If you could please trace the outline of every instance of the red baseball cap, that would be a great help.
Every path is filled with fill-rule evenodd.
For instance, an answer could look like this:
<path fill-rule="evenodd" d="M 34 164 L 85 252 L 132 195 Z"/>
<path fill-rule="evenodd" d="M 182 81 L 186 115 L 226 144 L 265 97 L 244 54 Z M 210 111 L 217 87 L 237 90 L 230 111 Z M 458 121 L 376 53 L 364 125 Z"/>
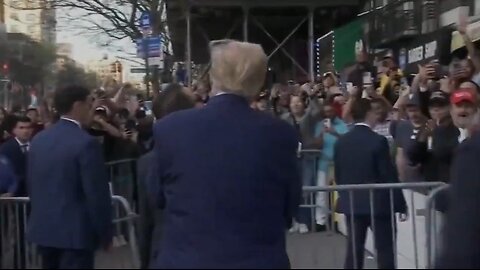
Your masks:
<path fill-rule="evenodd" d="M 457 104 L 464 101 L 469 102 L 476 104 L 477 102 L 477 97 L 475 91 L 475 90 L 467 88 L 463 88 L 457 90 L 452 93 L 450 98 L 451 104 Z"/>

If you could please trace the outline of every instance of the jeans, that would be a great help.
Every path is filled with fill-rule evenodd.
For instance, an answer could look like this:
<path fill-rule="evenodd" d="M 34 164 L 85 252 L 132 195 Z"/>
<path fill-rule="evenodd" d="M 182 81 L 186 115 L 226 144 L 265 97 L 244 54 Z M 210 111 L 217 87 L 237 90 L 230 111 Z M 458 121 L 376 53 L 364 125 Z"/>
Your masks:
<path fill-rule="evenodd" d="M 316 206 L 317 206 L 315 210 L 315 216 L 316 224 L 321 225 L 326 225 L 326 224 L 328 220 L 328 208 L 329 204 L 328 203 L 329 193 L 327 192 L 317 192 L 315 200 Z M 316 185 L 321 187 L 326 186 L 328 186 L 328 178 L 330 177 L 328 173 L 324 171 L 318 170 L 317 174 Z"/>

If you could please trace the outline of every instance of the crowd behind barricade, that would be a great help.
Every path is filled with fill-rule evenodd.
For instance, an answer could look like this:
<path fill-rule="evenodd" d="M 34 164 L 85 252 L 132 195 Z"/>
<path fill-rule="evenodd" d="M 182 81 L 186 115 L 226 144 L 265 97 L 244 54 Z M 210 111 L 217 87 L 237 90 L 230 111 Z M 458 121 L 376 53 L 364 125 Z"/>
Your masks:
<path fill-rule="evenodd" d="M 468 46 L 471 58 L 453 59 L 448 68 L 442 67 L 436 60 L 419 66 L 418 75 L 403 74 L 392 55 L 387 55 L 383 60 L 381 67 L 376 71 L 368 61 L 364 51 L 357 52 L 357 62 L 345 82 L 340 82 L 339 75 L 334 71 L 326 71 L 316 82 L 301 82 L 291 81 L 275 84 L 269 89 L 263 91 L 252 100 L 250 108 L 283 120 L 293 127 L 301 138 L 299 150 L 307 151 L 312 150 L 310 154 L 304 153 L 299 162 L 304 186 L 326 186 L 336 184 L 333 169 L 334 154 L 337 142 L 358 120 L 358 104 L 367 100 L 374 114 L 372 130 L 386 139 L 400 180 L 406 182 L 439 181 L 448 183 L 450 179 L 450 168 L 458 145 L 479 128 L 480 120 L 478 111 L 480 87 L 480 64 L 472 46 Z M 154 101 L 150 109 L 141 96 L 126 94 L 131 86 L 125 85 L 111 92 L 100 89 L 93 91 L 92 123 L 85 129 L 101 143 L 104 161 L 136 159 L 150 152 L 153 147 L 153 125 L 155 118 L 159 119 L 173 111 L 194 107 L 201 108 L 215 96 L 223 93 L 210 94 L 210 82 L 200 79 L 191 89 L 174 84 L 165 87 L 164 93 L 184 93 L 180 96 L 171 94 L 163 97 L 163 103 Z M 39 107 L 29 107 L 24 111 L 16 109 L 0 109 L 0 197 L 29 197 L 29 188 L 26 184 L 27 159 L 32 139 L 43 130 L 48 128 L 60 118 L 49 101 Z M 317 207 L 313 216 L 308 209 L 300 209 L 289 232 L 324 231 L 330 218 L 327 210 L 331 208 L 330 199 L 325 193 L 317 193 L 313 201 Z M 132 173 L 132 182 L 135 198 L 138 188 L 140 212 L 148 216 L 151 210 L 141 209 L 151 207 L 144 200 L 148 188 L 137 185 Z M 448 210 L 448 198 L 444 194 L 438 199 L 437 210 L 443 213 Z M 138 169 L 138 175 L 145 174 L 145 169 Z M 143 249 L 150 250 L 147 243 Z M 122 174 L 116 170 L 115 175 Z"/>

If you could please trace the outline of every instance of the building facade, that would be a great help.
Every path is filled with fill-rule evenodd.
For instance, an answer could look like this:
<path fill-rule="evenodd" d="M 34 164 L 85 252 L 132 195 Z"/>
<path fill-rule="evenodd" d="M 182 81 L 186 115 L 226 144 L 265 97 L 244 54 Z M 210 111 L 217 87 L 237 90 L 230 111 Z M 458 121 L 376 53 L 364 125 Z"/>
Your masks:
<path fill-rule="evenodd" d="M 51 7 L 48 0 L 30 0 L 26 1 L 22 0 L 0 0 L 0 20 L 2 20 L 5 26 L 7 33 L 22 33 L 30 37 L 34 40 L 39 42 L 55 44 L 56 40 L 56 13 L 55 8 Z"/>
<path fill-rule="evenodd" d="M 57 70 L 59 70 L 64 69 L 67 64 L 71 64 L 76 65 L 78 64 L 73 60 L 73 45 L 69 43 L 57 43 L 56 48 L 56 56 L 57 54 L 56 62 L 56 66 Z"/>
<path fill-rule="evenodd" d="M 109 59 L 108 57 L 104 57 L 103 59 L 90 61 L 86 66 L 86 70 L 92 72 L 96 73 L 101 80 L 112 79 L 119 83 L 123 83 L 123 66 L 121 62 L 117 60 Z"/>

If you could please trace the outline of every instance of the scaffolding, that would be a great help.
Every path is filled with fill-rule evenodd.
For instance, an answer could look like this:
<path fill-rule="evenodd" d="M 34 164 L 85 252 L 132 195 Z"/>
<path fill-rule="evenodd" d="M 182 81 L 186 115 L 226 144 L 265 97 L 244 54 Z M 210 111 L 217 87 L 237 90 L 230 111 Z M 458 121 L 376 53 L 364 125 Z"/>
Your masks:
<path fill-rule="evenodd" d="M 240 20 L 235 20 L 223 38 L 231 38 L 233 33 L 238 26 L 241 25 L 241 38 L 245 41 L 251 41 L 251 25 L 256 26 L 264 36 L 268 37 L 268 41 L 274 44 L 273 50 L 267 53 L 269 60 L 280 52 L 291 61 L 293 65 L 311 81 L 314 81 L 316 75 L 315 26 L 315 18 L 318 10 L 328 8 L 330 11 L 341 7 L 348 8 L 354 15 L 356 10 L 360 7 L 362 1 L 356 0 L 345 0 L 341 1 L 331 0 L 298 0 L 294 1 L 280 0 L 264 0 L 260 1 L 246 0 L 201 0 L 191 1 L 185 0 L 181 6 L 181 10 L 185 19 L 185 52 L 184 56 L 186 72 L 189 86 L 192 82 L 192 35 L 195 27 L 207 43 L 212 39 L 208 32 L 198 24 L 192 25 L 194 15 L 192 11 L 195 8 L 226 8 L 233 7 L 241 10 L 241 15 Z M 274 35 L 268 29 L 251 11 L 259 8 L 270 9 L 279 8 L 285 8 L 287 11 L 292 8 L 301 8 L 303 13 L 293 27 L 288 28 L 288 33 L 280 39 Z M 308 28 L 306 37 L 307 43 L 307 68 L 299 62 L 285 46 L 292 38 L 306 23 Z M 325 21 L 322 26 L 331 30 L 334 25 L 329 21 Z M 177 25 L 177 30 L 181 31 Z M 169 4 L 167 1 L 167 9 Z M 289 26 L 285 25 L 284 28 Z"/>

